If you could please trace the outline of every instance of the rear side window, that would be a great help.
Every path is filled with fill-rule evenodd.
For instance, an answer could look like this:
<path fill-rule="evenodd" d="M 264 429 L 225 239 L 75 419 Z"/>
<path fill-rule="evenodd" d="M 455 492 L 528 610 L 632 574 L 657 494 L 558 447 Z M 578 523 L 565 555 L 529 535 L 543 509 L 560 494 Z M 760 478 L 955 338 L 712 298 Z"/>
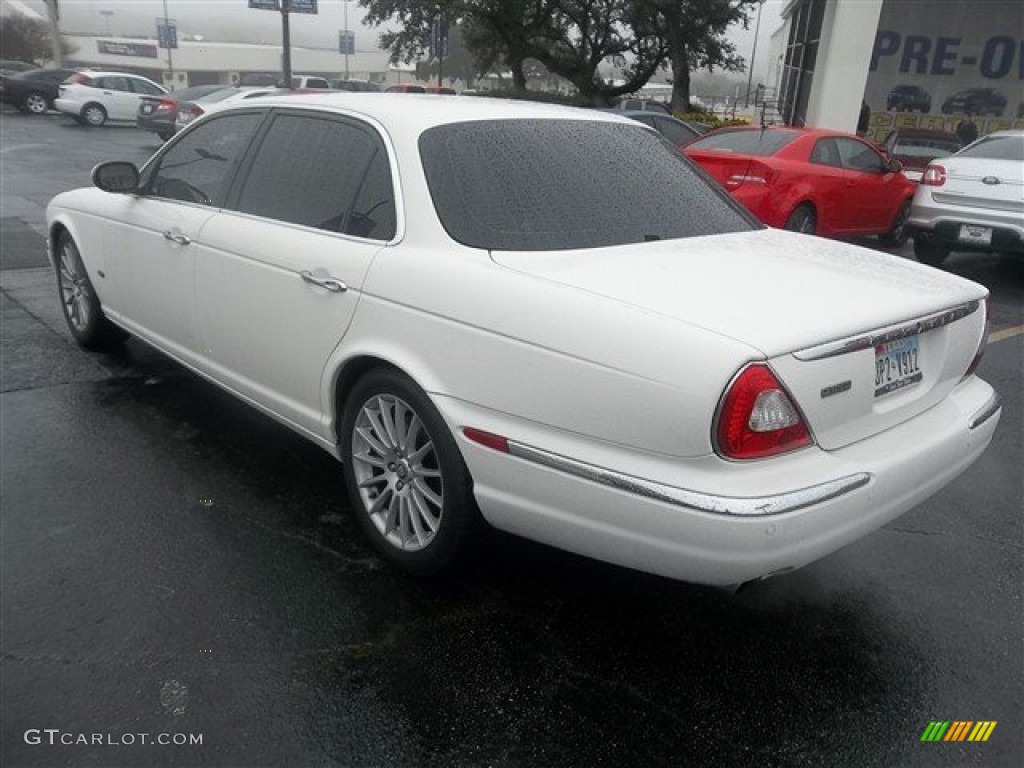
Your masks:
<path fill-rule="evenodd" d="M 773 130 L 748 130 L 726 131 L 710 134 L 688 146 L 692 149 L 702 151 L 717 151 L 751 155 L 766 156 L 773 155 L 796 139 L 800 134 L 793 131 L 775 129 Z"/>
<path fill-rule="evenodd" d="M 140 79 L 133 78 L 129 80 L 132 87 L 136 93 L 146 95 L 163 95 L 163 91 L 155 85 Z"/>
<path fill-rule="evenodd" d="M 987 136 L 956 154 L 960 157 L 973 157 L 1024 162 L 1024 136 Z"/>
<path fill-rule="evenodd" d="M 219 207 L 223 206 L 230 181 L 241 158 L 263 116 L 254 112 L 213 118 L 196 127 L 168 150 L 162 157 L 149 183 L 149 192 L 153 196 Z"/>
<path fill-rule="evenodd" d="M 283 114 L 277 116 L 260 145 L 242 187 L 236 207 L 239 211 L 329 231 L 385 240 L 394 235 L 394 202 L 387 156 L 382 142 L 372 129 L 347 120 Z"/>
<path fill-rule="evenodd" d="M 811 163 L 835 167 L 842 167 L 840 155 L 834 139 L 828 138 L 820 139 L 816 142 L 809 159 Z"/>
<path fill-rule="evenodd" d="M 545 250 L 593 248 L 663 239 L 674 239 L 754 229 L 756 225 L 728 197 L 681 156 L 678 150 L 657 134 L 639 125 L 583 120 L 514 120 L 467 121 L 434 127 L 421 134 L 419 148 L 432 199 L 443 226 L 454 240 L 472 247 L 499 250 Z"/>

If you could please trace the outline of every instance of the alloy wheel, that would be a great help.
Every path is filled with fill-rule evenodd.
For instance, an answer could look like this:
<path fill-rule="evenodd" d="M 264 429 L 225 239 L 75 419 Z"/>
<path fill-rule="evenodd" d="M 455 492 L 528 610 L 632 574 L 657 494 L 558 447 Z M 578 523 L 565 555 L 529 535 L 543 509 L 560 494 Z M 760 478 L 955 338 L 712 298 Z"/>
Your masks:
<path fill-rule="evenodd" d="M 30 93 L 25 99 L 24 104 L 25 108 L 29 113 L 38 115 L 43 114 L 47 111 L 48 107 L 45 97 L 38 93 Z"/>
<path fill-rule="evenodd" d="M 421 552 L 430 545 L 441 526 L 444 504 L 443 480 L 437 453 L 432 439 L 420 417 L 408 403 L 395 395 L 383 394 L 371 397 L 359 410 L 352 432 L 352 466 L 364 512 L 384 539 L 396 549 L 405 552 Z"/>
<path fill-rule="evenodd" d="M 58 271 L 58 277 L 65 314 L 70 324 L 79 332 L 85 332 L 88 328 L 91 316 L 90 289 L 81 260 L 74 245 L 69 239 L 63 244 Z"/>

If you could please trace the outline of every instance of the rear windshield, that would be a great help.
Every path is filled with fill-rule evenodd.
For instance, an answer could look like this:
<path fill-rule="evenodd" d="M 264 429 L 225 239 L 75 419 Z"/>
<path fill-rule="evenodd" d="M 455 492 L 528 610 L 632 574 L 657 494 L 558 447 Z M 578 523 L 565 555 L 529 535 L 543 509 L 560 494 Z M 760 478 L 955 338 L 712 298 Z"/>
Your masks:
<path fill-rule="evenodd" d="M 740 154 L 767 156 L 772 155 L 796 139 L 800 134 L 792 131 L 774 129 L 776 130 L 750 130 L 728 131 L 710 134 L 688 146 L 690 150 L 733 152 Z"/>
<path fill-rule="evenodd" d="M 1004 160 L 1012 160 L 1018 162 L 1024 162 L 1024 136 L 1002 136 L 1000 137 L 984 137 L 977 142 L 959 152 L 957 157 L 973 157 Z"/>
<path fill-rule="evenodd" d="M 594 248 L 663 239 L 674 239 L 756 229 L 759 225 L 658 135 L 643 126 L 580 120 L 516 120 L 460 122 L 431 128 L 420 136 L 419 147 L 430 192 L 441 222 L 453 240 L 472 247 L 495 250 L 552 250 Z"/>

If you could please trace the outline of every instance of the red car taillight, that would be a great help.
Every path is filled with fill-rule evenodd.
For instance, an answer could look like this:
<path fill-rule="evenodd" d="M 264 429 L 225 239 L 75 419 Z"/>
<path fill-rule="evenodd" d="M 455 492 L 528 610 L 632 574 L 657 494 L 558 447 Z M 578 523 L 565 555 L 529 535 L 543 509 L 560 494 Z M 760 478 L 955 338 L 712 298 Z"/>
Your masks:
<path fill-rule="evenodd" d="M 161 99 L 157 105 L 156 111 L 172 111 L 176 110 L 178 106 L 178 102 L 173 99 Z"/>
<path fill-rule="evenodd" d="M 727 188 L 735 188 L 743 184 L 754 184 L 769 185 L 774 181 L 778 174 L 778 172 L 767 166 L 759 163 L 751 162 L 744 171 L 731 174 L 726 181 Z"/>
<path fill-rule="evenodd" d="M 756 363 L 745 367 L 727 388 L 719 407 L 716 432 L 717 451 L 724 457 L 731 459 L 751 459 L 768 457 L 812 444 L 812 439 L 803 417 L 778 379 L 766 364 Z"/>
<path fill-rule="evenodd" d="M 978 348 L 970 364 L 963 377 L 965 379 L 974 374 L 979 365 L 987 347 L 991 317 L 991 309 L 989 301 L 985 301 L 985 321 L 981 338 Z"/>
<path fill-rule="evenodd" d="M 946 169 L 942 166 L 933 164 L 928 166 L 924 172 L 920 184 L 930 186 L 943 186 L 946 179 Z"/>
<path fill-rule="evenodd" d="M 82 73 L 76 73 L 69 78 L 68 82 L 81 85 L 90 86 L 92 85 L 92 78 Z"/>

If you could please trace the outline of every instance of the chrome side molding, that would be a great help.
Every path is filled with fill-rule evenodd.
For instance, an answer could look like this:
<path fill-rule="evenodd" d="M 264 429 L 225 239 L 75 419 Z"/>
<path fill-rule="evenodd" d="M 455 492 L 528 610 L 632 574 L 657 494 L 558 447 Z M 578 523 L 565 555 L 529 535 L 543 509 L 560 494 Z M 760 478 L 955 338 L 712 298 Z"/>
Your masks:
<path fill-rule="evenodd" d="M 870 473 L 859 473 L 812 486 L 765 497 L 732 497 L 698 492 L 627 475 L 509 440 L 509 453 L 513 456 L 605 486 L 651 499 L 707 513 L 745 517 L 776 515 L 794 511 L 832 499 L 866 485 L 870 480 Z"/>

